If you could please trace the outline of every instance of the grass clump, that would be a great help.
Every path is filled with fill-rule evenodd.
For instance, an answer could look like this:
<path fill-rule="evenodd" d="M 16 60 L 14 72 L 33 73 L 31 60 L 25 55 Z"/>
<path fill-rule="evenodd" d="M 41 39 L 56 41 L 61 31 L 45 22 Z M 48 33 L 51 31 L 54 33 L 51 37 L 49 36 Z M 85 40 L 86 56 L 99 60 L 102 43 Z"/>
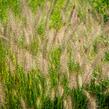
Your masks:
<path fill-rule="evenodd" d="M 98 0 L 100 1 L 96 0 L 92 0 L 92 4 L 95 9 L 100 13 L 98 14 L 102 14 L 104 19 L 104 22 L 107 22 L 109 19 L 109 14 L 107 10 L 109 7 L 109 1 L 107 0 Z"/>
<path fill-rule="evenodd" d="M 83 92 L 83 89 L 77 88 L 79 89 L 73 89 L 71 93 L 72 97 L 72 101 L 73 107 L 75 109 L 87 109 L 87 99 Z"/>
<path fill-rule="evenodd" d="M 24 48 L 24 43 L 25 39 L 23 35 L 20 35 L 18 38 L 17 44 L 18 42 L 19 47 Z"/>
<path fill-rule="evenodd" d="M 43 7 L 45 3 L 45 0 L 28 0 L 28 3 L 31 8 L 33 13 L 35 13 L 37 11 L 38 7 Z"/>
<path fill-rule="evenodd" d="M 37 55 L 39 47 L 39 43 L 38 40 L 33 40 L 29 46 L 28 48 L 30 52 L 31 51 L 33 55 Z"/>
<path fill-rule="evenodd" d="M 108 94 L 106 94 L 104 93 L 107 88 L 108 90 L 109 85 L 109 81 L 107 80 L 100 81 L 98 84 L 94 83 L 94 81 L 92 80 L 88 87 L 88 89 L 92 95 L 96 96 L 97 101 L 96 99 L 96 101 L 98 106 L 98 108 L 103 109 L 107 109 L 109 106 L 109 105 L 106 100 L 108 99 Z"/>
<path fill-rule="evenodd" d="M 61 28 L 62 26 L 62 19 L 60 11 L 56 10 L 56 12 L 55 10 L 51 16 L 50 24 L 50 28 L 51 27 L 56 29 L 57 30 Z"/>
<path fill-rule="evenodd" d="M 107 51 L 105 52 L 104 61 L 109 62 L 109 51 Z"/>
<path fill-rule="evenodd" d="M 37 31 L 37 32 L 41 39 L 44 39 L 45 33 L 45 27 L 44 23 L 42 23 L 38 26 Z"/>
<path fill-rule="evenodd" d="M 80 73 L 81 71 L 81 69 L 79 63 L 76 62 L 72 59 L 70 59 L 68 65 L 69 71 L 73 73 Z"/>

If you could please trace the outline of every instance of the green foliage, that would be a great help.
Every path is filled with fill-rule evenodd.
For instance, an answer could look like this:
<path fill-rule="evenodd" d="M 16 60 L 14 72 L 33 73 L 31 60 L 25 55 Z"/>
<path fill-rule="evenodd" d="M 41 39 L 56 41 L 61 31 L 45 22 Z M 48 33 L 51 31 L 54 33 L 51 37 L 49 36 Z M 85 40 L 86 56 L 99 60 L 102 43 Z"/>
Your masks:
<path fill-rule="evenodd" d="M 20 4 L 21 6 L 20 0 L 0 0 L 0 22 L 2 23 L 6 23 L 8 19 L 8 14 L 9 10 L 12 10 L 12 13 L 13 11 L 15 16 L 19 16 L 21 12 L 21 8 Z"/>
<path fill-rule="evenodd" d="M 15 16 L 20 15 L 21 11 L 21 1 L 19 0 L 9 0 L 9 4 L 8 2 L 9 6 L 9 8 L 12 9 L 13 13 L 14 11 Z"/>
<path fill-rule="evenodd" d="M 70 72 L 80 73 L 80 67 L 79 63 L 76 63 L 73 59 L 69 59 L 68 67 Z"/>
<path fill-rule="evenodd" d="M 57 0 L 56 2 L 55 9 L 61 10 L 64 6 L 65 2 L 65 0 Z"/>
<path fill-rule="evenodd" d="M 100 66 L 96 66 L 94 70 L 93 69 L 93 74 L 92 75 L 94 80 L 96 80 L 98 77 L 100 80 L 100 76 L 102 72 L 102 71 Z"/>
<path fill-rule="evenodd" d="M 65 95 L 69 95 L 70 93 L 70 91 L 68 78 L 64 73 L 64 75 L 60 75 L 59 80 L 61 85 L 63 86 L 64 92 Z"/>
<path fill-rule="evenodd" d="M 87 109 L 87 99 L 83 92 L 83 89 L 77 88 L 79 89 L 73 89 L 71 93 L 72 97 L 72 101 L 74 109 Z"/>
<path fill-rule="evenodd" d="M 96 38 L 93 43 L 93 51 L 96 55 L 97 54 L 100 48 L 105 48 L 109 46 L 109 38 L 108 37 L 104 35 L 105 36 L 100 36 L 96 37 Z"/>
<path fill-rule="evenodd" d="M 37 55 L 39 47 L 38 49 L 39 45 L 39 43 L 37 39 L 35 40 L 33 40 L 29 46 L 30 47 L 28 47 L 30 51 L 33 55 Z"/>
<path fill-rule="evenodd" d="M 63 109 L 63 102 L 62 97 L 58 97 L 60 96 L 54 98 L 54 109 Z"/>
<path fill-rule="evenodd" d="M 91 94 L 92 94 L 96 97 L 97 101 L 96 99 L 98 105 L 100 109 L 108 109 L 109 107 L 109 105 L 107 101 L 106 101 L 108 98 L 108 94 L 103 93 L 105 90 L 109 88 L 109 80 L 105 80 L 101 81 L 97 84 L 92 80 L 90 84 L 88 85 L 87 90 L 89 90 Z"/>
<path fill-rule="evenodd" d="M 109 0 L 93 0 L 91 1 L 93 6 L 99 13 L 100 14 L 102 14 L 104 18 L 104 22 L 107 22 L 109 19 L 109 15 L 108 11 L 109 7 Z"/>
<path fill-rule="evenodd" d="M 0 24 L 2 21 L 2 23 L 7 21 L 7 17 L 8 5 L 8 0 L 0 0 Z"/>
<path fill-rule="evenodd" d="M 109 62 L 109 51 L 107 51 L 105 52 L 104 61 Z"/>
<path fill-rule="evenodd" d="M 59 81 L 58 80 L 58 75 L 59 75 L 57 71 L 55 70 L 57 69 L 51 69 L 53 68 L 49 69 L 49 73 L 50 77 L 51 87 L 56 87 L 57 86 Z"/>
<path fill-rule="evenodd" d="M 60 63 L 61 49 L 60 48 L 56 48 L 52 50 L 51 51 L 49 54 L 49 59 L 50 63 L 49 68 L 50 80 L 52 85 L 50 86 L 54 87 L 57 86 L 57 85 L 59 81 L 58 82 L 59 78 L 59 75 Z"/>
<path fill-rule="evenodd" d="M 38 7 L 43 7 L 45 2 L 45 0 L 28 0 L 28 3 L 32 10 L 32 12 L 36 12 Z"/>
<path fill-rule="evenodd" d="M 44 23 L 42 23 L 38 26 L 37 31 L 37 32 L 41 37 L 42 38 L 43 38 L 45 34 L 45 27 Z"/>
<path fill-rule="evenodd" d="M 51 109 L 52 106 L 53 108 L 53 101 L 48 97 L 46 97 L 43 103 L 43 109 Z"/>
<path fill-rule="evenodd" d="M 5 44 L 1 39 L 0 42 L 0 74 L 1 76 L 2 72 L 6 70 L 6 62 L 8 51 Z"/>
<path fill-rule="evenodd" d="M 50 20 L 50 26 L 51 28 L 55 28 L 57 30 L 61 28 L 63 24 L 62 18 L 61 11 L 64 6 L 65 0 L 57 0 L 56 3 L 56 5 L 54 7 Z"/>
<path fill-rule="evenodd" d="M 60 81 L 63 86 L 68 86 L 68 79 L 66 75 L 61 75 Z"/>
<path fill-rule="evenodd" d="M 5 60 L 4 59 L 6 58 L 6 48 L 3 42 L 2 41 L 1 39 L 0 41 L 0 56 L 1 62 Z"/>
<path fill-rule="evenodd" d="M 44 104 L 42 109 L 52 109 L 50 108 L 55 109 L 63 109 L 63 101 L 61 97 L 55 97 L 54 100 L 52 100 L 48 97 L 46 97 L 44 101 Z"/>
<path fill-rule="evenodd" d="M 50 21 L 50 27 L 57 29 L 57 30 L 61 28 L 62 26 L 62 17 L 60 11 L 56 10 L 52 13 Z"/>
<path fill-rule="evenodd" d="M 18 41 L 17 42 L 19 46 L 19 47 L 23 48 L 24 47 L 24 43 L 25 39 L 23 35 L 22 35 L 18 37 Z"/>
<path fill-rule="evenodd" d="M 58 69 L 60 67 L 60 63 L 61 49 L 60 48 L 56 48 L 52 50 L 49 54 L 49 58 L 52 68 L 54 68 Z"/>
<path fill-rule="evenodd" d="M 98 51 L 97 46 L 97 42 L 95 41 L 93 45 L 93 49 L 96 54 Z"/>

